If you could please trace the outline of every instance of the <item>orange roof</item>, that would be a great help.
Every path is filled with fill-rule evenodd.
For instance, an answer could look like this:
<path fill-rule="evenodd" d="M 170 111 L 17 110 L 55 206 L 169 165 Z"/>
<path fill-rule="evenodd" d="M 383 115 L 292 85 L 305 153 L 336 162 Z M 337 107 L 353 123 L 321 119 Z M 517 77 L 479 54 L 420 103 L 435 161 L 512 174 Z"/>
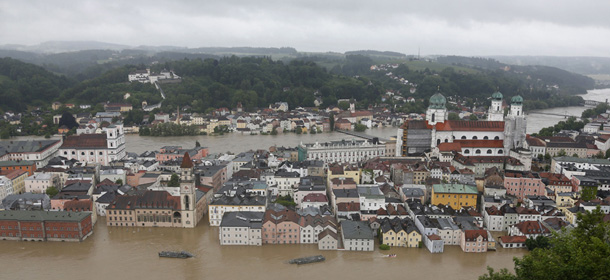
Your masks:
<path fill-rule="evenodd" d="M 487 241 L 488 239 L 487 231 L 485 230 L 465 230 L 464 232 L 464 236 L 466 241 L 472 241 L 476 240 L 479 236 L 482 236 L 484 241 Z"/>
<path fill-rule="evenodd" d="M 504 131 L 504 122 L 500 121 L 471 121 L 451 120 L 447 120 L 443 123 L 437 123 L 435 126 L 437 131 Z M 434 126 L 428 125 L 429 129 Z"/>
<path fill-rule="evenodd" d="M 80 134 L 82 135 L 69 136 L 65 139 L 61 147 L 62 148 L 107 148 L 107 138 L 106 134 Z"/>
<path fill-rule="evenodd" d="M 507 244 L 510 243 L 526 243 L 524 242 L 528 239 L 527 238 L 526 236 L 501 236 L 500 239 L 501 243 Z"/>
<path fill-rule="evenodd" d="M 437 146 L 440 152 L 460 151 L 461 151 L 461 145 L 458 143 L 454 142 L 452 143 L 441 143 L 438 145 Z"/>
<path fill-rule="evenodd" d="M 188 153 L 189 152 L 185 152 L 184 157 L 183 155 L 183 160 L 180 167 L 183 168 L 192 168 L 193 166 L 192 160 L 191 159 Z"/>
<path fill-rule="evenodd" d="M 461 147 L 468 148 L 503 148 L 503 140 L 454 140 L 454 143 L 458 143 Z"/>

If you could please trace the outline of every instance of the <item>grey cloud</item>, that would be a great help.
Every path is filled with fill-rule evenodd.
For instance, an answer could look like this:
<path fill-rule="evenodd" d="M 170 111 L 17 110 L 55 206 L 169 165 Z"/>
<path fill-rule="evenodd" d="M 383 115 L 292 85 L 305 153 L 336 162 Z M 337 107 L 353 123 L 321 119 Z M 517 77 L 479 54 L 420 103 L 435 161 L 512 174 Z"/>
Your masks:
<path fill-rule="evenodd" d="M 304 51 L 342 51 L 360 49 L 376 49 L 415 53 L 420 46 L 425 54 L 454 54 L 469 55 L 508 54 L 589 55 L 610 56 L 605 47 L 610 44 L 610 18 L 603 14 L 610 10 L 610 1 L 523 1 L 491 1 L 487 0 L 465 1 L 410 1 L 315 0 L 305 1 L 283 0 L 255 1 L 248 0 L 222 1 L 162 1 L 156 0 L 138 1 L 39 1 L 0 2 L 0 44 L 33 44 L 50 40 L 93 40 L 132 45 L 172 45 L 193 47 L 206 46 L 291 46 Z"/>

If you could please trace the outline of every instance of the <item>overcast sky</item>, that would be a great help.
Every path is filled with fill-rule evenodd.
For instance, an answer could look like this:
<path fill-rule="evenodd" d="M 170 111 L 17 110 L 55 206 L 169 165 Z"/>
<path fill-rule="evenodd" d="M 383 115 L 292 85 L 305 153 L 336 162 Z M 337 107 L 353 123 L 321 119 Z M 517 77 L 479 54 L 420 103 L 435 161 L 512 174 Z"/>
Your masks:
<path fill-rule="evenodd" d="M 236 47 L 240 46 L 271 47 L 291 46 L 299 51 L 336 52 L 369 49 L 394 51 L 415 55 L 420 47 L 422 55 L 439 54 L 474 55 L 548 55 L 571 56 L 610 56 L 610 1 L 538 0 L 483 0 L 477 1 L 459 0 L 419 1 L 401 0 L 339 0 L 260 0 L 212 1 L 206 0 L 126 1 L 104 0 L 95 1 L 77 0 L 38 0 L 16 1 L 0 0 L 0 44 L 20 44 L 31 45 L 54 40 L 89 40 L 130 45 L 169 45 L 185 47 Z"/>

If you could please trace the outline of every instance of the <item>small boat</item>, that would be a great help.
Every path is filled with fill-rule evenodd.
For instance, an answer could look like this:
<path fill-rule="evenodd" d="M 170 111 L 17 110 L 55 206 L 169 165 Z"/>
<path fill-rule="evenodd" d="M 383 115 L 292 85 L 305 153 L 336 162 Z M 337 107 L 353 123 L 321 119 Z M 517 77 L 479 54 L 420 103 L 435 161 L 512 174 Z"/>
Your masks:
<path fill-rule="evenodd" d="M 390 254 L 388 255 L 384 255 L 384 257 L 394 258 L 398 256 L 395 254 Z"/>
<path fill-rule="evenodd" d="M 313 256 L 301 258 L 293 259 L 288 262 L 291 264 L 298 264 L 298 265 L 325 261 L 325 257 L 321 255 L 316 255 L 318 256 Z"/>
<path fill-rule="evenodd" d="M 186 251 L 162 251 L 158 253 L 159 257 L 176 258 L 182 258 L 182 259 L 194 257 L 195 256 Z"/>

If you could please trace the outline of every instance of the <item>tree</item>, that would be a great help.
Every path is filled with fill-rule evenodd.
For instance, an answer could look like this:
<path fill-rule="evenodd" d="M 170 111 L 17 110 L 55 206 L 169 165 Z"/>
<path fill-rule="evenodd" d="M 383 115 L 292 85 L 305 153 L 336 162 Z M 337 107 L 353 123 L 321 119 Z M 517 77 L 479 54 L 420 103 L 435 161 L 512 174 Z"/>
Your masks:
<path fill-rule="evenodd" d="M 581 194 L 581 198 L 582 200 L 587 201 L 594 199 L 597 197 L 597 187 L 595 186 L 581 186 L 582 189 Z"/>
<path fill-rule="evenodd" d="M 549 239 L 548 237 L 541 235 L 537 236 L 539 237 L 533 238 L 528 238 L 525 243 L 527 248 L 531 251 L 537 248 L 542 248 L 544 249 L 549 247 L 550 246 Z"/>
<path fill-rule="evenodd" d="M 171 176 L 170 180 L 167 185 L 169 186 L 167 187 L 179 187 L 180 185 L 180 179 L 178 175 L 174 173 Z"/>
<path fill-rule="evenodd" d="M 452 113 L 449 113 L 448 118 L 448 120 L 460 120 L 459 114 L 454 112 L 450 112 Z"/>
<path fill-rule="evenodd" d="M 330 127 L 331 131 L 334 131 L 335 127 L 335 119 L 334 112 L 331 112 L 329 118 Z"/>
<path fill-rule="evenodd" d="M 119 185 L 123 185 L 123 183 L 122 179 L 118 179 L 114 182 Z"/>
<path fill-rule="evenodd" d="M 558 157 L 566 156 L 567 154 L 565 150 L 563 149 L 561 149 L 557 154 Z"/>
<path fill-rule="evenodd" d="M 550 240 L 550 246 L 546 248 L 537 248 L 521 258 L 515 258 L 515 275 L 504 269 L 497 273 L 488 267 L 488 274 L 479 277 L 479 280 L 531 279 L 607 279 L 610 274 L 610 231 L 610 223 L 603 221 L 604 215 L 599 206 L 595 210 L 584 215 L 579 213 L 577 217 L 577 227 L 570 231 L 563 230 L 554 234 Z"/>
<path fill-rule="evenodd" d="M 59 191 L 56 187 L 52 186 L 51 186 L 46 189 L 46 194 L 50 197 L 52 198 L 53 197 L 59 193 Z"/>
<path fill-rule="evenodd" d="M 74 117 L 70 112 L 65 112 L 61 115 L 63 116 L 60 118 L 58 126 L 60 127 L 64 125 L 70 129 L 74 128 L 79 126 Z"/>
<path fill-rule="evenodd" d="M 471 114 L 469 117 L 469 120 L 473 121 L 477 121 L 478 119 L 478 118 L 475 114 Z"/>
<path fill-rule="evenodd" d="M 366 131 L 367 127 L 367 126 L 362 124 L 356 123 L 354 129 L 354 131 L 358 132 L 362 132 Z"/>

